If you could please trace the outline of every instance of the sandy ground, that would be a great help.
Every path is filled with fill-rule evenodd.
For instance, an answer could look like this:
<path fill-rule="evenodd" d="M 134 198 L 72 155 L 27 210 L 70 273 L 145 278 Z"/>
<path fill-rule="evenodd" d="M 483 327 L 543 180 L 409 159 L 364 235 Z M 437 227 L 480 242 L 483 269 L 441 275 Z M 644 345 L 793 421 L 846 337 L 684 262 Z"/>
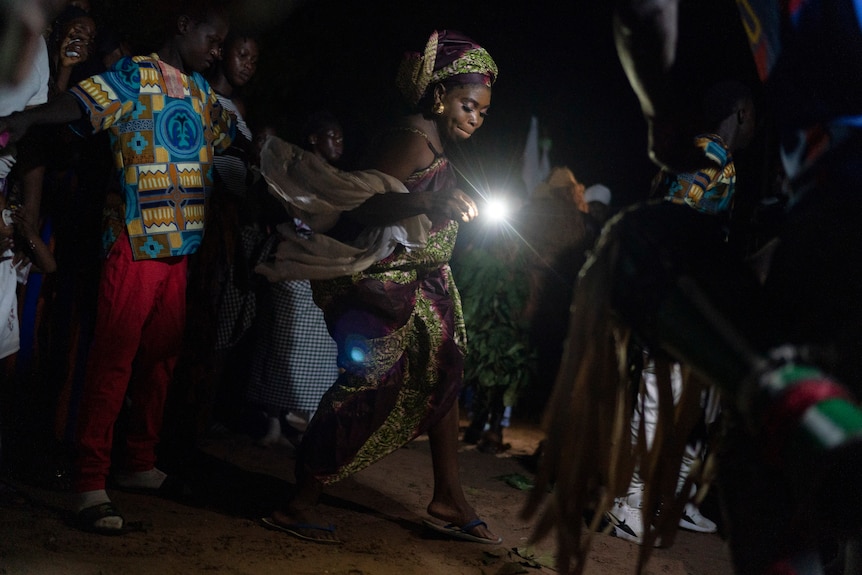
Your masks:
<path fill-rule="evenodd" d="M 195 499 L 181 502 L 145 495 L 110 492 L 128 521 L 141 521 L 146 529 L 114 538 L 88 534 L 69 527 L 65 508 L 66 494 L 15 482 L 7 483 L 0 497 L 0 574 L 28 575 L 199 574 L 262 575 L 266 574 L 399 575 L 409 574 L 496 575 L 557 573 L 553 566 L 554 543 L 550 538 L 530 544 L 531 524 L 520 517 L 526 494 L 501 478 L 515 474 L 532 479 L 516 457 L 532 453 L 542 435 L 534 425 L 516 424 L 505 432 L 511 448 L 498 456 L 483 453 L 463 444 L 460 455 L 463 481 L 468 497 L 481 515 L 505 541 L 498 547 L 441 538 L 422 526 L 432 486 L 428 441 L 422 438 L 327 491 L 321 509 L 338 528 L 343 545 L 329 546 L 305 542 L 261 527 L 258 520 L 288 495 L 293 485 L 291 452 L 285 448 L 260 448 L 244 435 L 227 435 L 211 442 L 179 463 L 195 490 Z M 726 543 L 720 536 L 681 532 L 672 548 L 655 550 L 645 573 L 667 575 L 728 575 L 732 573 Z M 586 569 L 586 575 L 617 575 L 635 572 L 637 545 L 598 533 Z"/>

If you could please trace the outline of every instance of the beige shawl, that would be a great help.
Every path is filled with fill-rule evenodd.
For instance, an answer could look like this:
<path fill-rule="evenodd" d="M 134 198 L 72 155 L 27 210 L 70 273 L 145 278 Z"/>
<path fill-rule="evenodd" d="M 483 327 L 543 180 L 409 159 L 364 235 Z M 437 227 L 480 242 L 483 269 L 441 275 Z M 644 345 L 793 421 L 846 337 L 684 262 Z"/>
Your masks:
<path fill-rule="evenodd" d="M 261 152 L 261 173 L 268 183 L 270 192 L 281 201 L 290 216 L 299 219 L 311 228 L 312 234 L 298 235 L 294 222 L 285 222 L 277 227 L 282 239 L 275 252 L 273 260 L 259 264 L 254 270 L 273 282 L 298 279 L 330 279 L 363 271 L 374 263 L 390 255 L 399 244 L 409 249 L 420 249 L 426 245 L 431 223 L 425 215 L 408 218 L 388 226 L 367 228 L 353 244 L 345 244 L 328 236 L 323 233 L 333 226 L 341 213 L 356 208 L 373 195 L 388 192 L 409 193 L 403 183 L 391 176 L 375 170 L 346 172 L 334 167 L 315 155 L 276 137 L 269 137 Z"/>

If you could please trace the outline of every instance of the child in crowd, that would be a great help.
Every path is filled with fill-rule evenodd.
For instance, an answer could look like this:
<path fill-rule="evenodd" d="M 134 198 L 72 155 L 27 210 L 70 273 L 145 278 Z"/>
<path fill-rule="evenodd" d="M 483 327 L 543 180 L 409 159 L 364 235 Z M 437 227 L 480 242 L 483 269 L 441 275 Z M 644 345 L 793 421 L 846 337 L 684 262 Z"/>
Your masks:
<path fill-rule="evenodd" d="M 27 210 L 11 209 L 6 196 L 0 193 L 0 263 L 0 355 L 2 380 L 8 382 L 14 379 L 10 376 L 14 371 L 14 357 L 19 348 L 20 332 L 17 291 L 17 284 L 26 284 L 31 268 L 44 273 L 53 273 L 57 267 L 50 249 L 41 239 L 36 226 Z"/>

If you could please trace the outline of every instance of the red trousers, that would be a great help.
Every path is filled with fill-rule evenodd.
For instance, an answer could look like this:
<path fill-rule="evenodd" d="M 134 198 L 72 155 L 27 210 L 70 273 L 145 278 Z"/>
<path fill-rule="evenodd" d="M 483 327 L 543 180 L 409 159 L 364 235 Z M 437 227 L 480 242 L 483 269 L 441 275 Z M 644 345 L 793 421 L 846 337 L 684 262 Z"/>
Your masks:
<path fill-rule="evenodd" d="M 186 312 L 187 257 L 182 256 L 156 260 L 133 261 L 129 239 L 124 233 L 115 243 L 104 264 L 99 289 L 99 298 L 94 336 L 88 358 L 86 379 L 80 404 L 72 491 L 76 493 L 104 489 L 110 469 L 114 427 L 127 397 L 129 402 L 128 422 L 124 459 L 119 465 L 123 472 L 147 471 L 153 467 L 168 389 L 181 348 Z"/>

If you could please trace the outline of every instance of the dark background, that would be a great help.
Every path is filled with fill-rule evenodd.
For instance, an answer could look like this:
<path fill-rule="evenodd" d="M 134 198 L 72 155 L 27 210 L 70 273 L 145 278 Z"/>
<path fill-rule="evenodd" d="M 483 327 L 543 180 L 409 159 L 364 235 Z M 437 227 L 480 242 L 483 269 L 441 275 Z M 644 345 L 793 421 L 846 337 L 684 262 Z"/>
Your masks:
<path fill-rule="evenodd" d="M 243 91 L 249 121 L 277 125 L 282 136 L 292 140 L 307 114 L 322 107 L 332 110 L 345 126 L 346 148 L 344 167 L 357 167 L 363 149 L 398 107 L 393 84 L 401 54 L 422 49 L 432 29 L 457 28 L 487 48 L 501 70 L 495 85 L 490 115 L 483 128 L 457 150 L 446 150 L 463 173 L 481 192 L 494 187 L 522 193 L 521 160 L 531 115 L 538 116 L 544 135 L 552 140 L 551 165 L 567 165 L 586 186 L 600 181 L 612 189 L 617 208 L 644 198 L 656 169 L 646 157 L 646 127 L 633 93 L 623 73 L 614 48 L 611 30 L 612 3 L 592 0 L 510 2 L 437 0 L 433 1 L 241 0 L 233 25 L 260 36 L 261 59 L 257 75 Z M 735 0 L 684 3 L 681 51 L 686 58 L 678 88 L 684 96 L 698 99 L 703 88 L 721 77 L 733 76 L 756 83 Z M 122 20 L 138 32 L 155 27 L 144 23 L 158 13 L 148 2 L 116 0 L 108 4 L 126 6 Z"/>
<path fill-rule="evenodd" d="M 264 34 L 266 55 L 256 85 L 249 88 L 251 98 L 261 84 L 267 86 L 260 109 L 276 109 L 278 101 L 291 102 L 297 112 L 325 105 L 345 121 L 349 160 L 361 156 L 361 148 L 396 107 L 392 90 L 399 59 L 405 51 L 422 49 L 432 29 L 459 29 L 489 50 L 501 71 L 494 90 L 489 118 L 473 138 L 455 150 L 447 150 L 467 178 L 483 192 L 492 187 L 524 194 L 520 172 L 522 155 L 532 115 L 538 116 L 543 135 L 551 139 L 551 165 L 568 165 L 586 185 L 601 181 L 617 192 L 618 201 L 643 192 L 655 170 L 645 157 L 645 127 L 635 99 L 616 58 L 611 33 L 611 11 L 604 3 L 539 1 L 515 4 L 495 2 L 339 2 L 328 0 L 313 0 L 300 6 L 281 24 Z"/>

